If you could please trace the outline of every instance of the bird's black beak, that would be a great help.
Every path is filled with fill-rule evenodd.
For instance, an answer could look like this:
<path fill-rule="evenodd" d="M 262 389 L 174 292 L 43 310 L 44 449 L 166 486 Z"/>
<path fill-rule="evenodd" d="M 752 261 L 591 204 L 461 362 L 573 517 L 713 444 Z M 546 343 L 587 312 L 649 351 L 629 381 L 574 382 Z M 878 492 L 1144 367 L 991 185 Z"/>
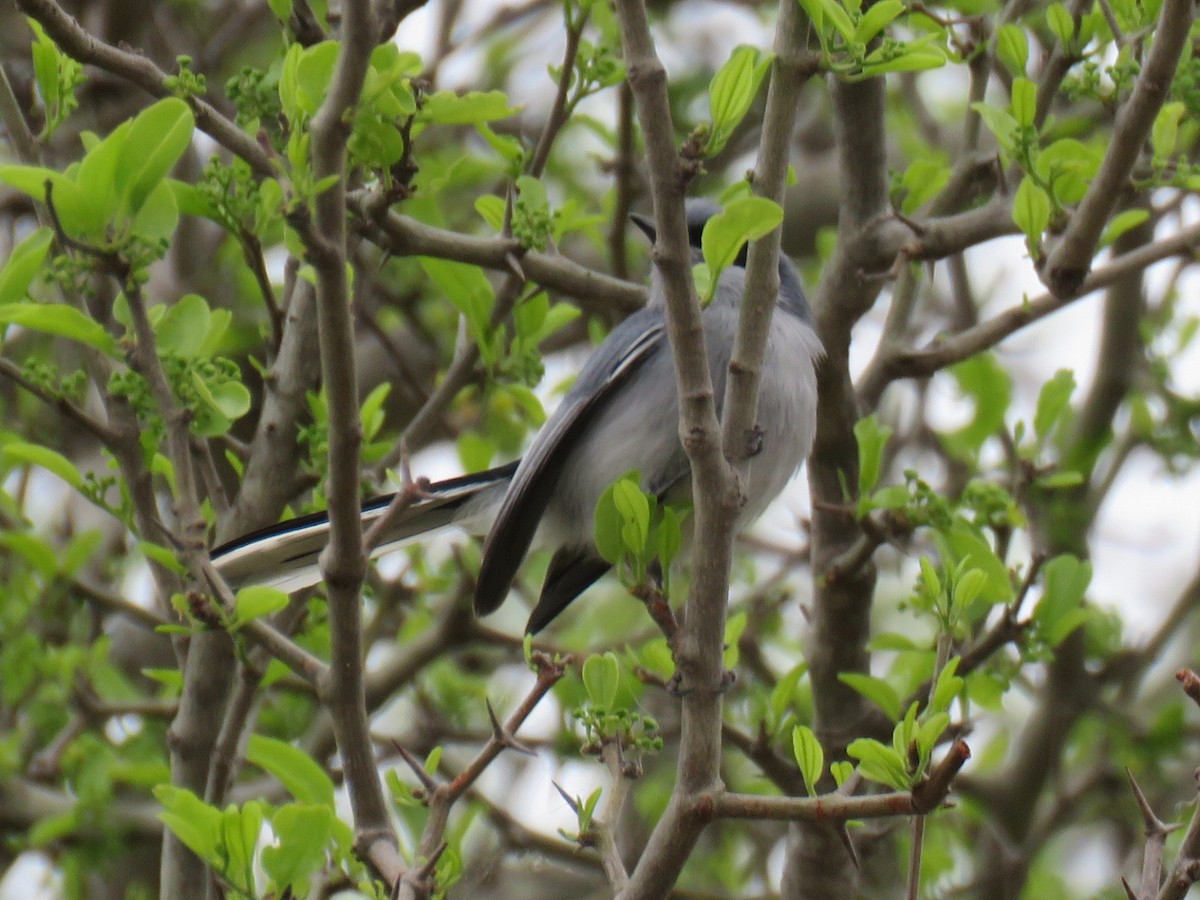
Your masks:
<path fill-rule="evenodd" d="M 636 213 L 630 215 L 631 221 L 645 234 L 652 244 L 656 241 L 656 227 L 653 219 Z"/>

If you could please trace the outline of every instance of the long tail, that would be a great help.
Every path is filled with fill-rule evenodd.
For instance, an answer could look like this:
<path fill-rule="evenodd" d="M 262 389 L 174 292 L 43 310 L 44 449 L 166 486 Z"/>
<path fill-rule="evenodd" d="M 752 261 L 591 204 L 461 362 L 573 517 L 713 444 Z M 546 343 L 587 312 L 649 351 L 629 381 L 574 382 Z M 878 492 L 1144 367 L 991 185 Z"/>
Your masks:
<path fill-rule="evenodd" d="M 329 522 L 327 513 L 319 512 L 278 523 L 239 537 L 213 550 L 212 557 L 215 566 L 235 588 L 251 584 L 264 584 L 292 592 L 320 582 L 318 558 L 328 541 Z M 399 513 L 391 523 L 384 538 L 374 550 L 373 555 L 384 553 L 415 537 L 432 532 L 479 513 L 498 502 L 517 465 L 513 462 L 490 470 L 434 483 L 426 495 Z M 395 496 L 391 494 L 370 499 L 362 507 L 362 524 L 367 528 L 385 512 Z"/>

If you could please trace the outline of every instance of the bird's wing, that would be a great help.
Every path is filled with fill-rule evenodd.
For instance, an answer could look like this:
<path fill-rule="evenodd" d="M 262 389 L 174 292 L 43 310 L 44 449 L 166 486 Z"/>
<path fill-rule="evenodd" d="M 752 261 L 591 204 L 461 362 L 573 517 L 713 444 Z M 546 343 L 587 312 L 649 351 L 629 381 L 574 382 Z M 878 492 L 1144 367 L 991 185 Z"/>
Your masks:
<path fill-rule="evenodd" d="M 571 453 L 588 434 L 590 425 L 616 392 L 665 341 L 665 326 L 661 310 L 645 309 L 625 320 L 594 353 L 570 392 L 536 437 L 513 477 L 485 545 L 475 597 L 475 609 L 480 616 L 493 612 L 504 600 L 550 500 L 556 490 L 561 472 Z"/>

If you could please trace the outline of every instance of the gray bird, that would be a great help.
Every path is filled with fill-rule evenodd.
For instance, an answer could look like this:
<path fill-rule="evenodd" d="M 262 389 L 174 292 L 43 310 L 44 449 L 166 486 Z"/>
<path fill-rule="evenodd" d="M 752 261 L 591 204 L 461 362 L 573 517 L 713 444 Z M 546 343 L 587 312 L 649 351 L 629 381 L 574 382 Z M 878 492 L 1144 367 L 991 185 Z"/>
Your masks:
<path fill-rule="evenodd" d="M 521 460 L 479 473 L 438 482 L 394 519 L 376 554 L 451 524 L 486 536 L 474 607 L 481 616 L 495 611 L 505 600 L 517 571 L 534 542 L 555 548 L 541 593 L 525 630 L 538 633 L 610 567 L 593 544 L 593 513 L 599 498 L 612 482 L 633 469 L 641 473 L 643 489 L 655 495 L 678 497 L 690 490 L 689 464 L 679 439 L 677 390 L 666 327 L 663 289 L 655 269 L 647 306 L 618 325 L 591 355 L 562 402 L 548 418 Z M 747 501 L 737 517 L 739 530 L 757 518 L 799 468 L 811 449 L 816 419 L 816 364 L 823 351 L 811 324 L 810 311 L 793 264 L 780 257 L 780 291 L 768 338 L 756 420 L 762 435 L 760 451 L 749 460 L 745 488 Z M 293 591 L 320 581 L 317 558 L 327 541 L 328 516 L 319 513 L 290 520 L 238 538 L 212 552 L 216 566 L 232 584 L 263 583 Z M 709 367 L 720 412 L 746 275 L 744 250 L 734 265 L 722 272 L 712 301 L 702 313 Z M 719 209 L 709 201 L 691 200 L 686 207 L 689 235 L 697 263 L 703 226 Z M 364 528 L 387 510 L 393 496 L 381 496 L 363 505 Z M 654 223 L 635 215 L 634 222 L 654 241 Z"/>

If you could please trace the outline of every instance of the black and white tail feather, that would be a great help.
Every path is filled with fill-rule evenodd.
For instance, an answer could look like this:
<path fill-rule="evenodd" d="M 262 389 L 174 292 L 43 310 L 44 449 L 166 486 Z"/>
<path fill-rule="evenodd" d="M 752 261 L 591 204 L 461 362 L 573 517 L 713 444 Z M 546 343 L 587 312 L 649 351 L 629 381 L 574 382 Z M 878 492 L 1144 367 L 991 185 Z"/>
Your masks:
<path fill-rule="evenodd" d="M 619 324 L 589 358 L 570 391 L 533 440 L 522 461 L 431 485 L 427 495 L 400 512 L 375 551 L 381 553 L 451 524 L 486 535 L 474 609 L 483 616 L 497 609 L 507 596 L 516 573 L 535 540 L 556 548 L 539 598 L 526 627 L 531 634 L 542 629 L 610 568 L 596 551 L 592 530 L 593 510 L 603 491 L 616 479 L 633 469 L 641 473 L 643 489 L 662 496 L 690 490 L 689 464 L 678 437 L 678 401 L 670 349 L 667 342 L 662 287 L 654 273 L 648 306 Z M 754 520 L 797 471 L 810 450 L 815 430 L 816 404 L 815 365 L 823 350 L 811 326 L 808 306 L 793 265 L 781 257 L 779 275 L 781 286 L 767 344 L 757 415 L 764 448 L 750 463 L 746 486 L 747 502 L 737 520 L 740 528 Z M 319 582 L 318 557 L 327 542 L 328 522 L 324 514 L 314 514 L 262 529 L 216 549 L 212 556 L 217 567 L 233 584 L 266 583 L 291 591 Z M 702 315 L 710 371 L 719 405 L 733 348 L 745 278 L 745 254 L 721 275 L 714 297 Z M 706 201 L 688 202 L 689 237 L 698 257 L 703 225 L 718 209 Z M 362 509 L 366 528 L 388 509 L 392 495 L 370 500 Z M 653 240 L 656 234 L 652 222 L 635 216 L 634 222 Z"/>
<path fill-rule="evenodd" d="M 327 513 L 322 511 L 295 518 L 248 533 L 213 550 L 212 555 L 216 567 L 232 585 L 241 586 L 248 583 L 263 584 L 291 592 L 320 583 L 318 556 L 328 543 L 329 521 Z M 472 533 L 484 534 L 517 465 L 513 462 L 496 468 L 435 483 L 429 486 L 423 495 L 395 516 L 372 555 L 377 556 L 399 549 L 415 538 L 424 537 L 444 528 L 457 525 Z M 366 501 L 362 507 L 363 528 L 368 529 L 386 512 L 396 494 L 387 494 Z"/>

